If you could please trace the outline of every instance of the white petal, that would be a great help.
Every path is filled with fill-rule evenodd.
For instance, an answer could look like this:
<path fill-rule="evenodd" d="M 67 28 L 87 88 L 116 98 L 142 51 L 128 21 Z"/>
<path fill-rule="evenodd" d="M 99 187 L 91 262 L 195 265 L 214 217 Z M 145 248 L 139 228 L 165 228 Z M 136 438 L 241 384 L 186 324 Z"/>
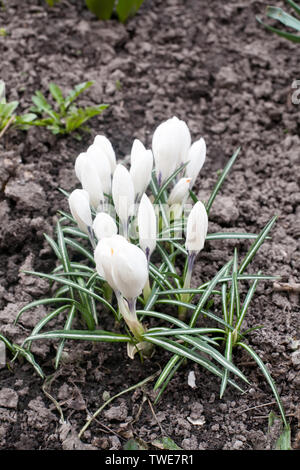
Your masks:
<path fill-rule="evenodd" d="M 132 178 L 134 186 L 135 192 L 135 199 L 139 199 L 143 195 L 147 188 L 150 182 L 152 174 L 153 164 L 153 155 L 151 150 L 144 150 L 137 153 L 132 161 L 130 170 L 130 174 Z"/>
<path fill-rule="evenodd" d="M 170 206 L 174 204 L 180 204 L 184 203 L 189 191 L 191 183 L 191 178 L 181 178 L 175 185 L 172 190 L 170 194 L 168 199 L 168 203 Z"/>
<path fill-rule="evenodd" d="M 87 192 L 81 189 L 75 189 L 69 196 L 68 200 L 71 213 L 73 217 L 76 221 L 80 229 L 86 233 L 88 233 L 88 227 L 92 227 L 92 219 L 89 201 L 89 196 Z"/>
<path fill-rule="evenodd" d="M 81 171 L 82 167 L 84 164 L 86 160 L 86 152 L 81 152 L 77 157 L 75 161 L 75 173 L 79 181 L 81 182 Z"/>
<path fill-rule="evenodd" d="M 138 139 L 135 139 L 132 146 L 131 151 L 130 158 L 131 164 L 132 166 L 135 162 L 135 160 L 139 158 L 141 154 L 146 151 L 146 149 L 142 142 Z"/>
<path fill-rule="evenodd" d="M 82 188 L 88 192 L 90 199 L 90 204 L 96 211 L 100 204 L 100 203 L 104 201 L 104 196 L 101 181 L 96 168 L 92 161 L 87 158 L 83 165 L 82 163 L 80 172 L 81 174 L 81 180 Z"/>
<path fill-rule="evenodd" d="M 127 222 L 129 216 L 133 214 L 134 208 L 134 187 L 132 179 L 128 171 L 122 164 L 118 164 L 115 171 L 113 176 L 112 187 L 112 195 L 115 208 L 118 215 L 122 222 Z"/>
<path fill-rule="evenodd" d="M 196 180 L 198 175 L 201 170 L 206 158 L 206 144 L 204 139 L 200 138 L 199 140 L 193 143 L 189 150 L 187 159 L 189 162 L 186 167 L 185 174 L 192 179 L 191 187 L 193 186 Z"/>
<path fill-rule="evenodd" d="M 88 149 L 86 153 L 86 157 L 92 161 L 96 168 L 100 179 L 103 191 L 107 194 L 111 194 L 111 189 L 112 175 L 110 162 L 108 157 L 106 153 L 102 151 L 99 146 L 92 144 Z"/>
<path fill-rule="evenodd" d="M 111 143 L 109 139 L 103 135 L 97 135 L 95 138 L 93 143 L 101 148 L 106 154 L 110 162 L 111 167 L 111 171 L 112 175 L 115 170 L 116 166 L 116 158 L 114 150 Z"/>
<path fill-rule="evenodd" d="M 144 194 L 139 205 L 138 214 L 139 245 L 149 259 L 156 246 L 157 228 L 157 223 L 155 211 L 154 207 L 150 200 L 146 194 Z"/>
<path fill-rule="evenodd" d="M 98 240 L 102 239 L 103 238 L 107 238 L 117 234 L 118 231 L 117 226 L 113 218 L 108 214 L 103 212 L 98 212 L 93 222 L 93 229 Z"/>

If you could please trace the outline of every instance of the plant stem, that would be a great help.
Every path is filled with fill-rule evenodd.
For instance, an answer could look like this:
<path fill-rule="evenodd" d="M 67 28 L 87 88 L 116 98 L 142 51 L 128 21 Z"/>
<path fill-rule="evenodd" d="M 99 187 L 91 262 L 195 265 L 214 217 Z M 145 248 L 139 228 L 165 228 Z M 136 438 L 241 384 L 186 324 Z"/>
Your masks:
<path fill-rule="evenodd" d="M 146 303 L 152 291 L 151 290 L 150 282 L 149 277 L 148 275 L 148 278 L 143 290 L 143 295 L 145 303 Z"/>
<path fill-rule="evenodd" d="M 128 299 L 127 301 L 123 298 L 121 294 L 118 294 L 117 297 L 119 308 L 120 311 L 124 320 L 137 341 L 141 341 L 143 340 L 142 336 L 145 332 L 143 326 L 139 321 L 136 314 L 136 299 Z"/>
<path fill-rule="evenodd" d="M 191 250 L 188 254 L 188 264 L 186 272 L 185 277 L 183 288 L 184 289 L 189 289 L 190 287 L 193 268 L 197 253 L 198 252 L 192 251 Z M 183 321 L 185 320 L 186 314 L 186 307 L 179 306 L 179 319 Z M 182 294 L 181 297 L 181 301 L 187 303 L 188 303 L 190 298 L 190 294 Z"/>

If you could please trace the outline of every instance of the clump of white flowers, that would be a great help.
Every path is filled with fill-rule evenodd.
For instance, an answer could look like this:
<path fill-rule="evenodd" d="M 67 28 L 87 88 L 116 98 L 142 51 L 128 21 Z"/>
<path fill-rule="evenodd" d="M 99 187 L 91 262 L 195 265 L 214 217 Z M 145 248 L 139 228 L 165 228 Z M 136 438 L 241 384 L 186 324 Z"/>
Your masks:
<path fill-rule="evenodd" d="M 76 157 L 75 172 L 81 186 L 67 196 L 71 213 L 63 213 L 56 226 L 57 241 L 45 235 L 59 261 L 51 274 L 27 272 L 48 279 L 52 286 L 59 286 L 52 298 L 35 300 L 20 310 L 17 319 L 24 311 L 37 306 L 53 304 L 56 308 L 39 321 L 21 347 L 5 343 L 14 353 L 23 354 L 43 377 L 42 372 L 29 349 L 33 340 L 48 339 L 60 339 L 54 365 L 59 366 L 65 340 L 78 340 L 126 343 L 128 356 L 132 359 L 137 352 L 142 359 L 152 355 L 155 347 L 168 351 L 172 356 L 162 369 L 154 387 L 158 399 L 184 360 L 192 360 L 221 380 L 220 393 L 222 398 L 228 384 L 243 392 L 236 379 L 249 383 L 248 379 L 232 362 L 234 347 L 243 348 L 258 365 L 272 390 L 281 413 L 283 423 L 287 424 L 280 398 L 267 368 L 246 340 L 249 328 L 242 331 L 242 325 L 258 282 L 275 277 L 257 273 L 246 274 L 245 270 L 266 238 L 276 220 L 276 215 L 270 220 L 258 235 L 236 232 L 207 233 L 209 211 L 222 184 L 239 153 L 239 149 L 234 153 L 219 176 L 214 188 L 205 204 L 199 200 L 193 189 L 206 157 L 206 144 L 202 137 L 193 142 L 187 124 L 175 116 L 160 124 L 154 131 L 151 149 L 147 149 L 137 138 L 133 141 L 129 161 L 118 161 L 111 142 L 103 135 L 96 136 L 91 146 Z M 224 240 L 229 238 L 254 240 L 241 263 L 235 247 L 233 257 L 222 266 L 213 278 L 195 287 L 191 286 L 194 264 L 207 240 Z M 62 330 L 40 332 L 49 321 L 63 313 L 67 316 Z M 115 321 L 112 331 L 102 330 L 103 317 L 108 311 Z M 250 282 L 247 294 L 239 291 L 239 282 Z M 198 328 L 199 317 L 214 321 Z M 219 309 L 219 315 L 210 310 L 210 304 Z M 105 319 L 111 325 L 111 316 Z M 69 246 L 73 251 L 69 257 Z M 76 329 L 75 325 L 85 325 Z"/>
<path fill-rule="evenodd" d="M 124 163 L 118 162 L 112 144 L 103 134 L 96 136 L 92 145 L 84 152 L 79 154 L 75 162 L 75 172 L 82 189 L 75 189 L 69 196 L 70 210 L 80 229 L 88 235 L 94 250 L 94 256 L 98 273 L 114 291 L 119 306 L 119 310 L 128 326 L 136 338 L 140 339 L 143 328 L 136 315 L 136 302 L 139 295 L 143 292 L 145 300 L 150 295 L 149 266 L 150 258 L 154 253 L 160 228 L 166 226 L 160 215 L 160 207 L 156 210 L 153 193 L 147 193 L 153 177 L 159 190 L 170 177 L 171 181 L 164 191 L 168 209 L 165 214 L 174 214 L 171 222 L 183 214 L 184 205 L 188 199 L 191 190 L 204 163 L 206 155 L 206 146 L 203 137 L 192 144 L 189 128 L 186 123 L 175 116 L 160 124 L 153 134 L 152 149 L 147 149 L 140 140 L 134 139 L 131 150 L 129 169 Z M 203 247 L 207 231 L 207 214 L 203 203 L 197 202 L 187 219 L 186 236 L 186 249 L 188 253 L 188 266 L 184 286 L 189 288 L 192 274 L 192 269 L 196 255 Z M 132 232 L 136 233 L 136 237 L 132 237 Z M 172 174 L 177 173 L 172 180 Z"/>

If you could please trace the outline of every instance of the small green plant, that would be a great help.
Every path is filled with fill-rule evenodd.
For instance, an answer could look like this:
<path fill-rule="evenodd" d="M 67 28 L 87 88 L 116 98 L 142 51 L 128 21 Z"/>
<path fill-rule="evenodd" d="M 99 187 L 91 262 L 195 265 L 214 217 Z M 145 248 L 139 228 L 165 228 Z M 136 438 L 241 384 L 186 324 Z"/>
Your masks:
<path fill-rule="evenodd" d="M 87 7 L 98 19 L 105 20 L 109 20 L 112 16 L 115 13 L 120 21 L 124 23 L 130 17 L 135 15 L 141 6 L 144 0 L 84 0 Z M 45 0 L 49 6 L 54 6 L 54 4 L 59 2 L 59 0 Z"/>
<path fill-rule="evenodd" d="M 28 128 L 32 123 L 37 116 L 33 113 L 27 113 L 19 116 L 14 113 L 19 105 L 19 101 L 15 101 L 7 102 L 6 100 L 5 85 L 4 81 L 0 81 L 0 137 L 2 137 L 4 133 L 10 126 L 14 126 L 24 130 Z"/>
<path fill-rule="evenodd" d="M 298 33 L 300 32 L 300 20 L 286 12 L 282 9 L 278 7 L 272 6 L 268 6 L 266 9 L 266 15 L 270 18 L 276 20 L 280 22 L 285 26 L 294 30 Z M 284 38 L 296 43 L 300 42 L 300 35 L 287 31 L 282 30 L 275 27 L 267 24 L 262 21 L 258 16 L 257 21 L 270 31 Z M 286 0 L 287 4 L 291 6 L 295 10 L 296 14 L 300 16 L 300 5 L 296 4 L 293 0 Z"/>
<path fill-rule="evenodd" d="M 175 117 L 160 124 L 154 132 L 151 150 L 147 150 L 139 140 L 134 140 L 131 152 L 130 170 L 116 161 L 115 153 L 109 140 L 104 136 L 98 135 L 91 146 L 77 157 L 74 170 L 82 187 L 69 193 L 62 191 L 68 198 L 70 212 L 61 212 L 56 228 L 56 239 L 45 236 L 57 258 L 57 265 L 52 273 L 28 272 L 49 281 L 54 291 L 53 297 L 32 302 L 21 309 L 16 320 L 27 310 L 42 305 L 54 308 L 35 327 L 21 347 L 30 352 L 31 342 L 38 340 L 58 340 L 55 368 L 59 366 L 65 342 L 71 340 L 126 343 L 128 356 L 152 357 L 156 350 L 162 348 L 172 355 L 159 375 L 154 387 L 157 393 L 156 403 L 179 367 L 188 361 L 193 361 L 206 369 L 220 381 L 220 397 L 229 385 L 242 392 L 242 384 L 249 384 L 247 377 L 233 362 L 235 348 L 243 348 L 260 368 L 276 399 L 284 424 L 287 424 L 282 404 L 274 383 L 264 363 L 249 344 L 248 337 L 253 329 L 244 330 L 242 326 L 258 283 L 277 278 L 260 273 L 247 274 L 246 270 L 260 247 L 268 237 L 277 217 L 272 218 L 259 234 L 234 232 L 228 233 L 207 233 L 210 210 L 221 187 L 239 154 L 239 149 L 234 153 L 221 173 L 207 201 L 199 201 L 192 189 L 206 158 L 206 145 L 203 137 L 192 144 L 189 130 L 185 122 Z M 213 278 L 196 287 L 191 287 L 195 263 L 206 243 L 228 239 L 244 239 L 252 242 L 246 255 L 239 261 L 236 248 L 231 259 L 226 261 Z M 64 329 L 43 331 L 50 321 L 65 314 Z M 104 315 L 112 316 L 119 326 L 117 331 L 103 330 Z M 240 284 L 250 283 L 247 294 L 241 294 Z"/>
<path fill-rule="evenodd" d="M 76 106 L 74 102 L 79 96 L 93 84 L 92 80 L 76 85 L 74 88 L 65 98 L 60 87 L 54 83 L 50 83 L 49 90 L 55 102 L 55 107 L 51 105 L 40 91 L 36 91 L 35 95 L 32 98 L 34 105 L 30 110 L 39 117 L 31 123 L 34 125 L 46 127 L 54 134 L 68 134 L 78 130 L 89 132 L 89 128 L 84 125 L 91 118 L 102 113 L 109 105 L 103 104 L 82 108 Z M 81 138 L 77 131 L 74 136 L 79 139 Z"/>
<path fill-rule="evenodd" d="M 142 4 L 144 0 L 85 0 L 85 2 L 90 11 L 96 15 L 99 19 L 106 20 L 110 19 L 115 11 L 118 17 L 121 22 L 125 22 L 129 17 L 135 15 L 138 10 Z"/>
<path fill-rule="evenodd" d="M 54 3 L 58 3 L 60 0 L 45 0 L 47 4 L 51 7 L 52 7 L 56 4 Z"/>

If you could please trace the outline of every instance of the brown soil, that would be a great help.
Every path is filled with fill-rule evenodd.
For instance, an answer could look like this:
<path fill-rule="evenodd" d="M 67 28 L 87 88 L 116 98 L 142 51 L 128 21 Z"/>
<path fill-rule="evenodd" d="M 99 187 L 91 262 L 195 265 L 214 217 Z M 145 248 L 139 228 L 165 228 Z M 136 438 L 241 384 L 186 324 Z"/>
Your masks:
<path fill-rule="evenodd" d="M 17 325 L 12 325 L 21 306 L 50 292 L 47 282 L 22 274 L 24 268 L 48 272 L 56 264 L 42 233 L 53 234 L 58 209 L 67 209 L 65 197 L 57 191 L 59 187 L 70 190 L 78 186 L 73 170 L 74 158 L 91 143 L 94 135 L 101 133 L 110 138 L 120 160 L 127 155 L 135 137 L 149 147 L 154 129 L 162 121 L 175 115 L 188 122 L 194 140 L 204 135 L 209 152 L 196 191 L 205 198 L 213 187 L 218 173 L 238 146 L 242 146 L 241 154 L 214 204 L 208 232 L 232 230 L 258 233 L 274 213 L 279 216 L 270 240 L 263 245 L 251 266 L 251 271 L 282 275 L 288 283 L 300 282 L 299 107 L 291 103 L 292 81 L 298 78 L 299 47 L 271 35 L 258 26 L 254 16 L 264 11 L 264 2 L 181 0 L 146 0 L 138 14 L 124 25 L 114 20 L 99 23 L 80 1 L 63 0 L 52 9 L 43 0 L 9 0 L 0 11 L 0 25 L 8 33 L 0 38 L 1 78 L 7 83 L 7 100 L 20 100 L 19 113 L 31 106 L 31 97 L 37 89 L 47 93 L 49 82 L 53 81 L 67 91 L 80 82 L 94 79 L 95 83 L 81 98 L 81 105 L 107 103 L 111 106 L 91 122 L 92 133 L 79 142 L 71 136 L 57 137 L 45 130 L 33 128 L 26 133 L 9 129 L 0 141 L 0 248 L 0 332 L 19 345 L 46 311 L 42 308 L 25 313 Z M 252 382 L 245 395 L 228 388 L 223 399 L 219 399 L 219 381 L 192 362 L 180 369 L 156 407 L 151 408 L 154 397 L 151 384 L 112 402 L 91 425 L 80 442 L 77 437 L 88 416 L 100 407 L 108 393 L 112 396 L 154 373 L 168 361 L 169 354 L 160 352 L 143 364 L 128 359 L 123 345 L 67 343 L 64 363 L 54 375 L 55 341 L 33 343 L 35 358 L 52 380 L 45 385 L 29 363 L 15 362 L 0 370 L 0 449 L 121 449 L 131 437 L 140 439 L 153 449 L 153 441 L 163 434 L 174 440 L 182 449 L 231 450 L 274 449 L 279 430 L 278 422 L 268 430 L 268 418 L 271 411 L 279 414 L 274 398 L 258 367 L 243 353 L 237 350 L 234 360 Z M 280 393 L 291 428 L 293 449 L 299 449 L 299 293 L 276 291 L 272 282 L 261 282 L 247 316 L 247 326 L 264 325 L 249 336 L 249 342 L 268 367 Z M 197 263 L 194 281 L 210 279 L 232 255 L 234 245 L 242 255 L 247 249 L 249 242 L 208 242 Z M 190 370 L 195 372 L 197 388 L 190 388 L 187 380 Z M 63 413 L 64 422 L 49 395 L 57 401 Z"/>

